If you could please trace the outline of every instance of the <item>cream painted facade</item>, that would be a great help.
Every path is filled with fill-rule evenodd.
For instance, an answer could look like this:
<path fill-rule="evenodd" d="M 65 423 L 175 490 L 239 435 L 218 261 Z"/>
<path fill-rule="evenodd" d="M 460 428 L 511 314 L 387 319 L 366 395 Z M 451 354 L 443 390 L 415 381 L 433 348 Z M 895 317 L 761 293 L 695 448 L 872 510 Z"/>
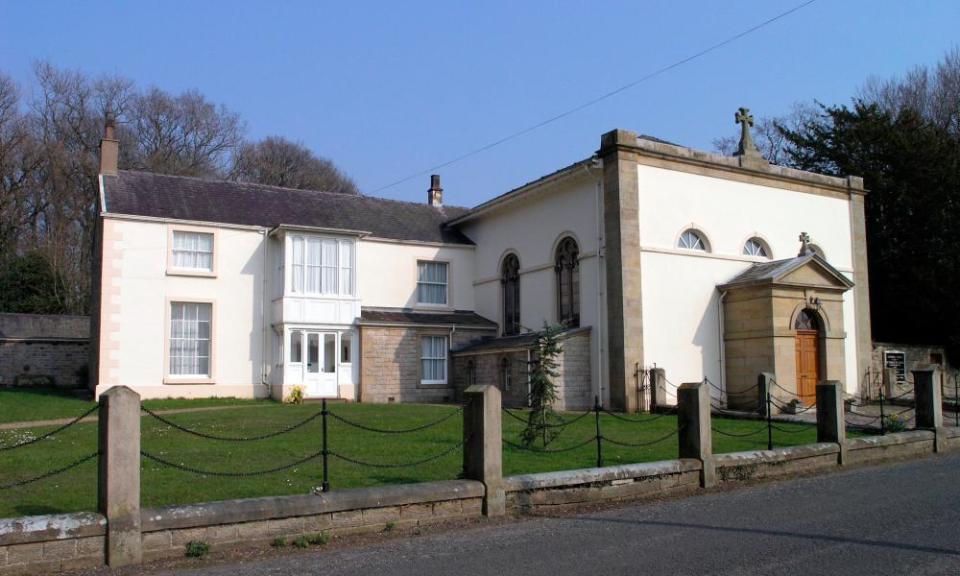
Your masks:
<path fill-rule="evenodd" d="M 644 408 L 646 372 L 658 366 L 674 384 L 708 379 L 722 390 L 733 373 L 739 386 L 757 370 L 787 370 L 798 363 L 781 361 L 790 354 L 797 309 L 814 308 L 824 326 L 821 375 L 842 380 L 848 393 L 857 394 L 862 368 L 869 365 L 870 341 L 861 180 L 829 177 L 694 151 L 616 130 L 603 136 L 598 154 L 467 210 L 459 209 L 442 219 L 440 179 L 433 180 L 426 213 L 383 201 L 391 217 L 434 218 L 446 242 L 381 237 L 363 230 L 277 223 L 259 226 L 102 212 L 96 392 L 117 384 L 132 386 L 144 396 L 287 396 L 294 385 L 305 386 L 308 396 L 379 401 L 439 401 L 454 397 L 451 352 L 444 360 L 428 350 L 433 337 L 455 349 L 499 335 L 504 326 L 505 257 L 519 260 L 519 323 L 524 333 L 560 321 L 559 243 L 572 238 L 577 247 L 577 318 L 590 359 L 580 362 L 591 393 L 611 407 L 630 411 Z M 757 314 L 776 325 L 752 335 L 743 331 L 750 318 L 725 318 L 726 285 L 763 265 L 797 258 L 800 233 L 806 233 L 822 253 L 826 267 L 845 277 L 843 282 L 797 273 L 765 293 L 783 301 L 762 310 L 751 304 L 731 307 L 737 314 Z M 170 376 L 170 315 L 173 302 L 209 303 L 212 307 L 211 368 L 206 379 Z M 340 263 L 349 261 L 349 284 L 321 294 L 294 288 L 294 253 L 310 242 L 333 249 Z M 171 269 L 172 231 L 182 229 L 214 234 L 213 272 L 185 274 Z M 443 263 L 446 268 L 446 304 L 418 303 L 418 263 Z M 681 234 L 693 229 L 706 244 L 704 251 L 679 247 Z M 741 368 L 726 366 L 727 337 L 737 325 L 736 360 Z M 744 244 L 757 237 L 768 252 L 767 257 L 744 255 Z M 766 338 L 770 359 L 742 343 L 751 338 Z M 368 200 L 356 199 L 358 210 L 370 210 Z M 798 379 L 785 373 L 777 375 L 787 384 Z M 457 368 L 464 383 L 474 377 Z"/>
<path fill-rule="evenodd" d="M 644 349 L 646 365 L 666 368 L 668 379 L 676 383 L 696 381 L 707 378 L 722 388 L 725 378 L 721 365 L 723 335 L 720 299 L 723 293 L 716 288 L 753 265 L 769 259 L 742 254 L 747 239 L 760 237 L 770 250 L 770 259 L 775 260 L 796 256 L 799 245 L 798 234 L 807 232 L 832 265 L 852 278 L 853 273 L 851 228 L 849 200 L 830 196 L 802 193 L 766 185 L 738 182 L 640 164 L 638 169 L 640 216 L 640 244 L 643 273 Z M 844 293 L 844 332 L 850 336 L 845 343 L 846 368 L 844 378 L 847 391 L 852 394 L 857 390 L 857 357 L 854 319 L 856 315 L 852 292 Z M 677 248 L 680 233 L 691 228 L 701 231 L 709 244 L 709 253 Z"/>

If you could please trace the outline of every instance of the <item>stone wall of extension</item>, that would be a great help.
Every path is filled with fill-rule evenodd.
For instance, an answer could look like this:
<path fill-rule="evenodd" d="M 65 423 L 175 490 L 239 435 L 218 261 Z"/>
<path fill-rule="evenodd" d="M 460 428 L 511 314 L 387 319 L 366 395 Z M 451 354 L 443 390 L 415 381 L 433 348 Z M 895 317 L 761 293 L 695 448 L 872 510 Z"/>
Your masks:
<path fill-rule="evenodd" d="M 818 474 L 849 467 L 916 458 L 960 449 L 960 429 L 938 425 L 931 429 L 776 449 L 712 455 L 709 444 L 697 441 L 700 431 L 710 436 L 708 389 L 681 389 L 679 447 L 682 458 L 668 461 L 500 477 L 500 394 L 492 386 L 477 386 L 466 391 L 464 475 L 469 479 L 163 507 L 139 510 L 135 535 L 136 554 L 131 556 L 131 540 L 115 549 L 106 536 L 114 533 L 106 518 L 98 512 L 29 517 L 0 520 L 0 575 L 47 573 L 100 566 L 111 556 L 127 560 L 117 565 L 184 556 L 188 542 L 204 542 L 213 550 L 268 545 L 276 538 L 292 539 L 324 533 L 331 537 L 407 529 L 445 522 L 470 520 L 504 513 L 518 515 L 536 510 L 590 503 L 614 502 L 692 493 L 711 486 L 755 480 Z M 834 418 L 842 424 L 842 404 L 839 384 L 834 383 L 833 404 L 837 409 Z M 131 528 L 126 522 L 116 529 L 118 537 Z M 115 470 L 122 476 L 131 472 L 120 467 Z"/>
<path fill-rule="evenodd" d="M 452 380 L 448 375 L 448 385 L 421 384 L 421 336 L 441 335 L 450 337 L 451 348 L 487 336 L 495 335 L 495 330 L 479 330 L 459 327 L 455 329 L 406 326 L 376 326 L 364 325 L 360 329 L 361 351 L 361 387 L 359 400 L 363 402 L 383 403 L 398 402 L 438 403 L 454 401 L 455 393 Z"/>
<path fill-rule="evenodd" d="M 528 380 L 531 351 L 524 349 L 469 351 L 452 354 L 454 386 L 459 396 L 467 387 L 477 383 L 495 383 L 500 389 L 504 406 L 514 408 L 527 406 L 529 393 Z M 559 411 L 574 411 L 591 409 L 594 403 L 591 381 L 591 330 L 589 326 L 566 332 L 559 337 L 561 352 L 558 357 L 557 376 L 553 379 L 558 396 L 554 406 Z M 505 378 L 502 369 L 504 359 L 510 371 L 510 379 Z"/>
<path fill-rule="evenodd" d="M 16 314 L 0 314 L 0 386 L 80 388 L 88 386 L 89 342 L 89 318 L 84 316 L 71 316 Z"/>

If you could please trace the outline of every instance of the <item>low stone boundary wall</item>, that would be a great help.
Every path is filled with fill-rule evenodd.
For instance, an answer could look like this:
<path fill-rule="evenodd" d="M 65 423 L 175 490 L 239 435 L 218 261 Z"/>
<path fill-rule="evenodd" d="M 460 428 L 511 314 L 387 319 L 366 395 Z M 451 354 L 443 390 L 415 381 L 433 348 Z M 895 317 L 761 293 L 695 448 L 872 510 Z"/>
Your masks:
<path fill-rule="evenodd" d="M 0 574 L 9 575 L 48 573 L 102 566 L 104 561 L 106 518 L 98 512 L 36 516 L 0 520 Z"/>
<path fill-rule="evenodd" d="M 186 542 L 203 540 L 213 548 L 265 544 L 278 537 L 290 539 L 325 532 L 332 536 L 383 531 L 387 526 L 412 527 L 450 519 L 480 517 L 484 485 L 477 481 L 459 480 L 350 490 L 317 494 L 236 500 L 148 509 L 142 510 L 143 554 L 145 560 L 183 556 Z"/>
<path fill-rule="evenodd" d="M 504 478 L 504 489 L 508 508 L 523 511 L 539 507 L 594 502 L 635 499 L 694 490 L 699 487 L 702 463 L 694 458 L 647 463 L 523 475 Z"/>
<path fill-rule="evenodd" d="M 625 500 L 690 492 L 718 483 L 819 473 L 844 465 L 878 463 L 960 448 L 960 429 L 944 428 L 935 378 L 916 372 L 918 430 L 877 437 L 848 439 L 844 430 L 842 388 L 836 381 L 817 385 L 817 444 L 726 454 L 713 454 L 709 388 L 705 383 L 685 383 L 678 388 L 678 460 L 502 477 L 502 412 L 498 388 L 491 386 L 473 386 L 464 391 L 464 480 L 357 489 L 312 494 L 235 500 L 147 509 L 140 509 L 140 398 L 126 387 L 113 387 L 100 398 L 100 513 L 39 516 L 0 520 L 0 575 L 46 573 L 109 564 L 113 567 L 138 564 L 143 560 L 182 556 L 189 541 L 204 542 L 215 549 L 267 543 L 278 537 L 291 539 L 323 532 L 333 536 L 381 531 L 389 527 L 412 527 L 445 520 L 503 515 L 509 509 L 520 513 L 543 507 Z"/>
<path fill-rule="evenodd" d="M 714 455 L 717 477 L 720 482 L 728 482 L 818 473 L 838 466 L 839 445 L 835 443 L 819 443 L 815 444 L 765 450 L 718 454 Z"/>
<path fill-rule="evenodd" d="M 847 440 L 847 463 L 853 465 L 878 463 L 888 461 L 914 458 L 934 452 L 934 441 L 935 435 L 933 431 L 920 430 L 889 434 L 882 436 L 863 437 Z"/>

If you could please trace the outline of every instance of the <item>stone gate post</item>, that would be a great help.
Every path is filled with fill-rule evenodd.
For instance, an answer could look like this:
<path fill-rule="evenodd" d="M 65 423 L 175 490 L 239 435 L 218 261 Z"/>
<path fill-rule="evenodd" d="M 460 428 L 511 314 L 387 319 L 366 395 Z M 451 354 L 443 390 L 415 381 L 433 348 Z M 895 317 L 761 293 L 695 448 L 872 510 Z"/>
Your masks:
<path fill-rule="evenodd" d="M 716 472 L 712 449 L 711 406 L 709 385 L 705 382 L 696 383 L 684 383 L 677 389 L 677 402 L 679 453 L 679 458 L 694 458 L 700 460 L 702 464 L 701 477 L 701 487 L 712 487 L 716 482 Z"/>
<path fill-rule="evenodd" d="M 665 369 L 661 368 L 654 368 L 650 370 L 650 412 L 655 412 L 659 409 L 668 406 L 667 400 Z"/>
<path fill-rule="evenodd" d="M 838 457 L 838 464 L 843 465 L 846 460 L 847 443 L 845 429 L 843 387 L 839 381 L 825 381 L 816 385 L 816 393 L 817 441 L 823 443 L 838 443 L 840 450 Z"/>
<path fill-rule="evenodd" d="M 464 392 L 465 405 L 463 430 L 464 436 L 464 474 L 465 478 L 483 482 L 485 489 L 483 504 L 483 513 L 487 516 L 500 516 L 505 514 L 505 494 L 502 481 L 502 440 L 501 417 L 501 392 L 495 385 L 471 385 Z"/>
<path fill-rule="evenodd" d="M 916 420 L 916 428 L 932 430 L 935 434 L 934 445 L 934 451 L 939 452 L 944 450 L 945 435 L 942 412 L 942 394 L 939 371 L 938 367 L 933 366 L 923 369 L 917 369 L 912 371 L 914 378 L 914 393 Z"/>
<path fill-rule="evenodd" d="M 107 520 L 106 547 L 106 563 L 112 567 L 139 564 L 142 558 L 140 503 L 140 396 L 127 386 L 114 386 L 99 396 L 99 445 L 98 508 Z"/>

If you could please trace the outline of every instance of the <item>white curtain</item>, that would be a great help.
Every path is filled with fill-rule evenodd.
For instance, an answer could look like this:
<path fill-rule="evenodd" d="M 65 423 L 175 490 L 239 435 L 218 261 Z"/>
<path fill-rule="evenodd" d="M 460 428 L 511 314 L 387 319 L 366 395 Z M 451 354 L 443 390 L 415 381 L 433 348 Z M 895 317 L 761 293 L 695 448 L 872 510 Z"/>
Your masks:
<path fill-rule="evenodd" d="M 321 239 L 309 238 L 307 246 L 307 280 L 306 293 L 319 293 L 321 290 L 321 267 L 322 261 L 321 259 L 322 253 L 320 248 L 321 244 Z"/>
<path fill-rule="evenodd" d="M 422 339 L 421 361 L 422 365 L 422 381 L 445 382 L 447 377 L 447 354 L 448 348 L 447 337 L 439 336 L 427 336 Z"/>
<path fill-rule="evenodd" d="M 353 293 L 353 243 L 348 241 L 340 242 L 340 295 L 349 295 Z"/>
<path fill-rule="evenodd" d="M 418 262 L 418 302 L 426 304 L 447 304 L 447 263 L 439 262 Z"/>
<path fill-rule="evenodd" d="M 304 267 L 305 263 L 304 244 L 304 239 L 300 237 L 294 237 L 292 240 L 292 272 L 293 276 L 292 281 L 292 292 L 304 292 Z"/>
<path fill-rule="evenodd" d="M 322 288 L 321 292 L 325 294 L 336 294 L 338 289 L 337 284 L 337 244 L 335 240 L 325 238 L 322 242 Z"/>
<path fill-rule="evenodd" d="M 173 231 L 173 265 L 177 268 L 206 270 L 212 272 L 213 234 L 205 233 L 178 231 Z"/>
<path fill-rule="evenodd" d="M 210 350 L 212 305 L 208 303 L 171 303 L 170 341 L 170 375 L 210 376 Z"/>

